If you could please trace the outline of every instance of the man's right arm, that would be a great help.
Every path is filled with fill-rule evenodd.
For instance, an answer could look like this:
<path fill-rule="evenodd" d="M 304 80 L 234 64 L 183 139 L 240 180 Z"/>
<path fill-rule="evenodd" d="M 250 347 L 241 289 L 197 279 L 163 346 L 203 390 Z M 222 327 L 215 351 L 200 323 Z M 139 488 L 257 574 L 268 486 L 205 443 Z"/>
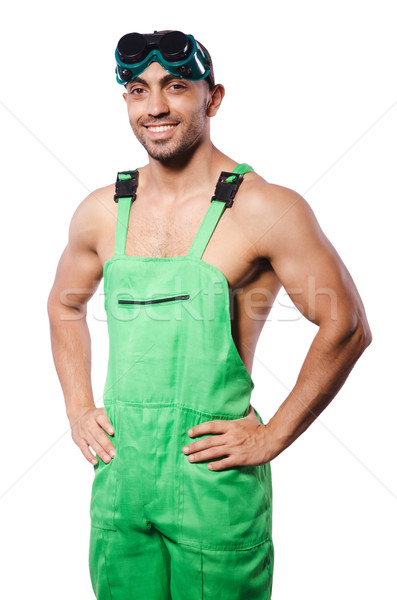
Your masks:
<path fill-rule="evenodd" d="M 91 381 L 91 341 L 86 319 L 87 303 L 95 292 L 102 278 L 103 268 L 96 250 L 100 232 L 100 226 L 98 220 L 98 193 L 93 193 L 86 197 L 77 208 L 70 222 L 68 243 L 59 260 L 54 282 L 48 298 L 47 309 L 50 323 L 51 343 L 53 356 L 56 369 L 64 395 L 67 415 L 71 425 L 72 437 L 88 461 L 96 464 L 97 460 L 92 453 L 89 446 L 107 463 L 111 460 L 109 452 L 115 448 L 104 431 L 113 434 L 113 429 L 103 407 L 96 408 L 93 396 Z"/>

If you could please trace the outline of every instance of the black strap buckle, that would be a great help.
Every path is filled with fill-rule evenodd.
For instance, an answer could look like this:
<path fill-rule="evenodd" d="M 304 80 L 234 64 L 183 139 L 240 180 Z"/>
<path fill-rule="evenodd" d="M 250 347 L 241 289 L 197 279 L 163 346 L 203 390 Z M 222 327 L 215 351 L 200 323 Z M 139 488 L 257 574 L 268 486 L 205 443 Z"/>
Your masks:
<path fill-rule="evenodd" d="M 138 183 L 138 178 L 139 174 L 138 169 L 134 171 L 129 171 L 119 172 L 117 175 L 117 179 L 115 189 L 114 201 L 117 203 L 120 197 L 131 197 L 131 201 L 135 200 Z M 119 179 L 120 175 L 128 175 L 131 176 L 127 179 Z"/>
<path fill-rule="evenodd" d="M 222 171 L 217 183 L 215 190 L 214 195 L 211 199 L 211 202 L 215 200 L 218 201 L 224 201 L 227 208 L 232 206 L 234 198 L 243 180 L 243 175 L 230 172 Z M 227 182 L 226 179 L 232 176 L 235 178 L 232 182 Z"/>

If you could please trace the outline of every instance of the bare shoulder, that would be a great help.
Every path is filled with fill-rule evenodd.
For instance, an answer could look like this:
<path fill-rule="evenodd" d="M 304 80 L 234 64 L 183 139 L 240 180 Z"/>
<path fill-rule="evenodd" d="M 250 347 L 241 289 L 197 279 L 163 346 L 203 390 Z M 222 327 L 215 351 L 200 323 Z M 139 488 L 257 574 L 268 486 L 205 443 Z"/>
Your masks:
<path fill-rule="evenodd" d="M 283 240 L 288 240 L 292 241 L 298 232 L 300 241 L 304 239 L 325 243 L 326 237 L 322 231 L 314 213 L 308 202 L 296 191 L 284 186 L 268 182 L 256 173 L 249 173 L 244 176 L 244 180 L 235 199 L 235 216 L 244 228 L 257 255 L 271 259 Z"/>
<path fill-rule="evenodd" d="M 278 184 L 270 183 L 256 173 L 249 173 L 244 176 L 244 180 L 239 192 L 239 196 L 244 199 L 238 203 L 239 207 L 244 209 L 248 216 L 253 219 L 268 217 L 280 217 L 288 211 L 295 207 L 300 212 L 312 211 L 307 201 L 296 191 Z"/>
<path fill-rule="evenodd" d="M 96 251 L 100 239 L 104 228 L 108 222 L 116 217 L 117 206 L 113 199 L 115 191 L 115 183 L 96 189 L 88 194 L 78 205 L 75 210 L 70 223 L 69 234 L 70 243 L 79 247 Z"/>
<path fill-rule="evenodd" d="M 54 281 L 49 297 L 49 303 L 54 303 L 57 307 L 61 304 L 82 310 L 97 288 L 102 275 L 102 265 L 97 252 L 98 242 L 100 238 L 104 220 L 111 218 L 108 213 L 115 209 L 111 205 L 114 192 L 114 184 L 97 189 L 87 195 L 77 206 L 70 221 L 69 229 L 68 242 L 59 260 Z"/>

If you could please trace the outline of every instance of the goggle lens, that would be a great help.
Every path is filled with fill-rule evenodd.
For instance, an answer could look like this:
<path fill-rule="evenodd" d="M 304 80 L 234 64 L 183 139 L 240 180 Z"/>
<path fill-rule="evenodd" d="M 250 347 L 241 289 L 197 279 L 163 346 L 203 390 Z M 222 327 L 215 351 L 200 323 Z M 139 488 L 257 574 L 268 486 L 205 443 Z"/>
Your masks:
<path fill-rule="evenodd" d="M 163 36 L 159 41 L 159 48 L 165 60 L 172 62 L 177 62 L 187 59 L 192 49 L 189 38 L 183 33 L 179 31 L 173 31 L 163 35 Z"/>
<path fill-rule="evenodd" d="M 127 63 L 131 64 L 142 61 L 147 53 L 145 51 L 147 47 L 147 43 L 145 38 L 142 34 L 138 33 L 130 33 L 125 35 L 119 40 L 118 45 L 118 51 L 121 61 Z"/>

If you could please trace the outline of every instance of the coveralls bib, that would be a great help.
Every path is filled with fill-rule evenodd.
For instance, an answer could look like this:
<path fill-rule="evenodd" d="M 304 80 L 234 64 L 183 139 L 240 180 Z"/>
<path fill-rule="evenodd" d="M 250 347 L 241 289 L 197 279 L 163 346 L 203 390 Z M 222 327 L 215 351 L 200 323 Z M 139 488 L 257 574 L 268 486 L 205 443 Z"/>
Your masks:
<path fill-rule="evenodd" d="M 191 464 L 181 448 L 208 435 L 189 438 L 187 431 L 205 421 L 238 419 L 247 415 L 254 383 L 237 350 L 231 334 L 229 285 L 222 271 L 200 259 L 225 208 L 225 201 L 212 200 L 189 251 L 186 256 L 159 258 L 126 255 L 125 250 L 132 198 L 119 197 L 114 256 L 104 263 L 103 276 L 109 338 L 109 362 L 104 394 L 104 406 L 115 433 L 110 437 L 116 449 L 116 456 L 107 464 L 98 456 L 92 488 L 90 511 L 91 524 L 89 567 L 94 593 L 99 600 L 268 600 L 271 596 L 274 556 L 272 537 L 272 488 L 270 463 L 258 466 L 240 466 L 219 471 L 208 470 L 209 460 Z M 254 169 L 241 163 L 232 172 L 243 174 Z"/>

